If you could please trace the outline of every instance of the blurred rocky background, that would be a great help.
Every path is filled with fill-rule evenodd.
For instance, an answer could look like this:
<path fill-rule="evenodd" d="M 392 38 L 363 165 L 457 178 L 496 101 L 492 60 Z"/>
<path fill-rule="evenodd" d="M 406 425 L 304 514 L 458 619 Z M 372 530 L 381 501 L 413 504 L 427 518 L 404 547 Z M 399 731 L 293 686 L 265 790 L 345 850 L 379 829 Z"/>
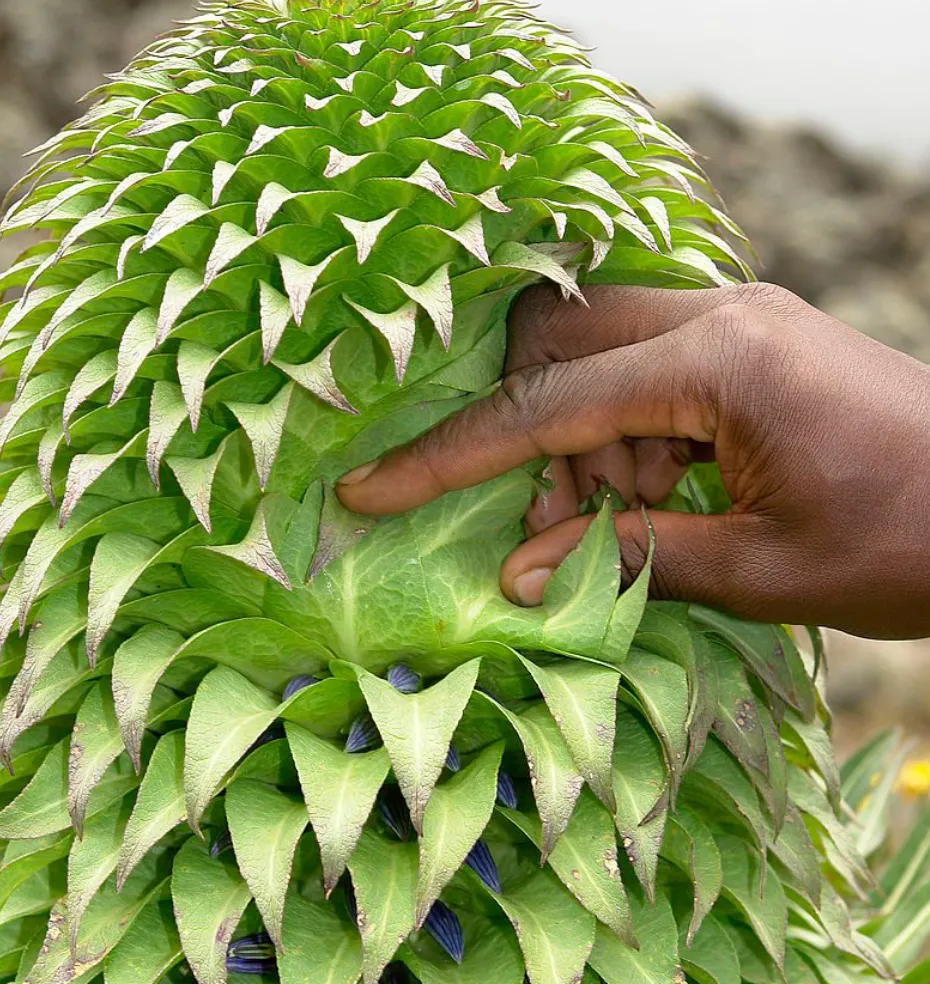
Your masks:
<path fill-rule="evenodd" d="M 930 363 L 930 177 L 897 165 L 894 146 L 880 157 L 850 150 L 815 128 L 760 123 L 707 100 L 679 100 L 659 106 L 659 112 L 707 157 L 706 166 L 733 214 L 752 238 L 760 256 L 762 277 L 783 285 L 859 329 Z M 78 113 L 76 100 L 178 18 L 190 16 L 191 0 L 0 0 L 0 195 L 16 180 L 24 166 L 21 156 Z M 837 715 L 837 738 L 842 750 L 879 728 L 898 723 L 915 735 L 930 754 L 930 643 L 873 643 L 832 634 L 829 640 L 831 672 L 830 698 Z M 0 267 L 11 259 L 11 244 L 0 243 Z"/>

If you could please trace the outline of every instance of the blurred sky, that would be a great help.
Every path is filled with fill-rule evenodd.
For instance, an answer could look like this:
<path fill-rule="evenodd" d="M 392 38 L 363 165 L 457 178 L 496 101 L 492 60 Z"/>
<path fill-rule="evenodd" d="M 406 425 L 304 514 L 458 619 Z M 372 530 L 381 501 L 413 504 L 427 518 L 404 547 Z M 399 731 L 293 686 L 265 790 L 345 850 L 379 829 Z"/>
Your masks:
<path fill-rule="evenodd" d="M 819 122 L 825 124 L 854 146 L 876 149 L 909 164 L 930 167 L 930 0 L 634 0 L 542 0 L 538 13 L 575 31 L 580 41 L 597 46 L 594 63 L 632 82 L 653 100 L 694 92 L 713 95 L 758 117 Z"/>

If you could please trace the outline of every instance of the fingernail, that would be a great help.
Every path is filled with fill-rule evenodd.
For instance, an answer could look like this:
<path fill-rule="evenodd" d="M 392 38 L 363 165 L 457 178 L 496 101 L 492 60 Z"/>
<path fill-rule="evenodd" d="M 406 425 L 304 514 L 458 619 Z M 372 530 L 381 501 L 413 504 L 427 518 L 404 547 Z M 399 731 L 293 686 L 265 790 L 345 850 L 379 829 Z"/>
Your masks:
<path fill-rule="evenodd" d="M 337 481 L 339 485 L 352 485 L 359 484 L 370 476 L 380 465 L 380 460 L 375 460 L 359 467 L 349 472 Z"/>
<path fill-rule="evenodd" d="M 516 577 L 513 583 L 513 594 L 518 604 L 524 607 L 535 607 L 542 604 L 544 589 L 554 572 L 554 570 L 540 566 Z"/>

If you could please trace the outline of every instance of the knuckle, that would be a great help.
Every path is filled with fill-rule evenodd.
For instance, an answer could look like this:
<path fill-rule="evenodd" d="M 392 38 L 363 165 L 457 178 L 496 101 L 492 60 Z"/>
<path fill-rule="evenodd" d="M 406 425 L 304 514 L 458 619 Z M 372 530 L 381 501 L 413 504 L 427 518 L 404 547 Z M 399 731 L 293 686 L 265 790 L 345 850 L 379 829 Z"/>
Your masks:
<path fill-rule="evenodd" d="M 731 288 L 725 288 L 728 295 L 728 301 L 742 304 L 754 309 L 763 311 L 780 316 L 788 315 L 797 310 L 804 302 L 796 295 L 782 286 L 766 282 L 754 282 L 736 285 Z"/>
<path fill-rule="evenodd" d="M 508 375 L 492 400 L 493 409 L 509 423 L 527 431 L 544 420 L 552 413 L 557 403 L 560 389 L 556 379 L 561 374 L 556 364 L 540 364 L 530 366 Z"/>

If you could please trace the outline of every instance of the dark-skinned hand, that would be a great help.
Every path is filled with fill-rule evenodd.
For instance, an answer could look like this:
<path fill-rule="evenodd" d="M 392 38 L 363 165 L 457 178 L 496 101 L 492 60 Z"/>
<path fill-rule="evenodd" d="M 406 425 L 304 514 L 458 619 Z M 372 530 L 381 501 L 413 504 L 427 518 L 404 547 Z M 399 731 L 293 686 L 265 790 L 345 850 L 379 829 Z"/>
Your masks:
<path fill-rule="evenodd" d="M 552 456 L 553 490 L 535 501 L 526 518 L 529 537 L 502 566 L 501 587 L 509 599 L 526 606 L 540 604 L 546 580 L 582 536 L 593 517 L 578 515 L 579 504 L 606 480 L 632 505 L 652 506 L 666 497 L 692 460 L 716 459 L 733 506 L 725 515 L 707 516 L 649 510 L 657 542 L 650 589 L 655 598 L 698 602 L 767 622 L 816 623 L 885 638 L 930 636 L 930 368 L 847 327 L 780 288 L 749 285 L 687 292 L 599 286 L 585 291 L 590 308 L 562 301 L 546 287 L 524 293 L 512 312 L 506 376 L 501 388 L 410 444 L 346 476 L 337 488 L 344 505 L 357 512 L 384 515 L 406 511 L 453 490 L 478 484 L 543 455 Z M 648 548 L 648 529 L 639 508 L 614 514 L 626 582 L 642 568 Z"/>

